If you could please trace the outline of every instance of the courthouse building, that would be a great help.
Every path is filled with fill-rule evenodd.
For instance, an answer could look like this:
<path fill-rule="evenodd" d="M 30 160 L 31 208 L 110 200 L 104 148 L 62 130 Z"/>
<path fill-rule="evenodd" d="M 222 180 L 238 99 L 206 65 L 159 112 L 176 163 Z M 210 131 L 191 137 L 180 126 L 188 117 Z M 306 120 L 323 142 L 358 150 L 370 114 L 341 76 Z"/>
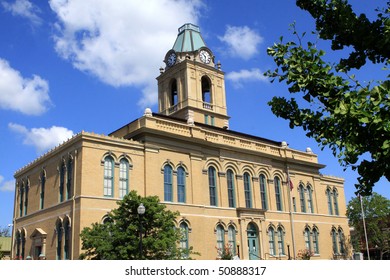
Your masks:
<path fill-rule="evenodd" d="M 212 50 L 207 47 L 197 26 L 187 23 L 180 28 L 176 41 L 165 57 L 166 68 L 161 68 L 158 78 L 158 113 L 146 108 L 144 115 L 107 135 L 84 132 L 79 133 L 14 173 L 16 179 L 12 257 L 20 259 L 79 259 L 82 245 L 79 236 L 81 230 L 95 222 L 104 222 L 107 215 L 130 190 L 135 190 L 142 196 L 157 195 L 168 209 L 181 212 L 176 222 L 185 234 L 179 246 L 190 247 L 201 254 L 195 259 L 217 259 L 217 249 L 229 243 L 240 259 L 285 259 L 297 257 L 299 250 L 307 249 L 314 252 L 312 259 L 331 259 L 344 257 L 346 253 L 346 241 L 349 236 L 343 179 L 324 175 L 319 172 L 324 166 L 318 162 L 317 156 L 309 149 L 302 151 L 292 149 L 285 143 L 239 132 L 229 127 L 229 117 L 227 112 L 224 76 L 220 63 L 215 62 Z"/>

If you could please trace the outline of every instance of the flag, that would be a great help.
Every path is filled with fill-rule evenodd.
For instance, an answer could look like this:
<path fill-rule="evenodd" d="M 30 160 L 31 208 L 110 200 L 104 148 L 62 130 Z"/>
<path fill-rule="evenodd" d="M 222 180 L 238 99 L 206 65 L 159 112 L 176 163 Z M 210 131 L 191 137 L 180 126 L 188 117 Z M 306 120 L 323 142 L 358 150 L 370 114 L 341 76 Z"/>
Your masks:
<path fill-rule="evenodd" d="M 290 178 L 289 177 L 289 181 L 290 191 L 294 190 L 293 189 L 293 184 Z"/>

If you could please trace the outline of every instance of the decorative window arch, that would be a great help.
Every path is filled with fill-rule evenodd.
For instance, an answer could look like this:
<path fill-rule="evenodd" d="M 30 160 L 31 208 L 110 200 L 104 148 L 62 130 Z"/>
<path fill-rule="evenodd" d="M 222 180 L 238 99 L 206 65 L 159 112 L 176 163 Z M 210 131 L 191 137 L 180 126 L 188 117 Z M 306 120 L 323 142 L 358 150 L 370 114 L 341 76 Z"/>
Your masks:
<path fill-rule="evenodd" d="M 185 169 L 181 164 L 178 168 L 177 166 L 177 201 L 180 203 L 185 203 L 186 201 L 186 173 Z"/>
<path fill-rule="evenodd" d="M 305 248 L 310 251 L 311 251 L 311 234 L 310 229 L 307 225 L 304 230 L 304 234 Z"/>
<path fill-rule="evenodd" d="M 284 229 L 280 224 L 277 228 L 278 247 L 278 251 L 279 255 L 285 255 L 285 244 L 284 239 L 285 231 Z"/>
<path fill-rule="evenodd" d="M 268 210 L 267 190 L 267 178 L 264 174 L 260 174 L 260 193 L 261 205 L 263 210 Z"/>
<path fill-rule="evenodd" d="M 22 228 L 21 233 L 21 259 L 25 259 L 26 245 L 26 241 L 27 233 L 25 228 Z"/>
<path fill-rule="evenodd" d="M 164 175 L 164 201 L 167 201 L 172 202 L 173 200 L 173 170 L 172 166 L 168 163 L 166 164 L 165 164 L 163 169 Z"/>
<path fill-rule="evenodd" d="M 213 166 L 209 166 L 208 171 L 209 192 L 210 204 L 212 206 L 218 206 L 217 186 L 217 175 L 216 168 Z"/>
<path fill-rule="evenodd" d="M 114 159 L 111 155 L 107 155 L 104 159 L 104 191 L 103 193 L 105 197 L 113 197 L 114 195 Z"/>
<path fill-rule="evenodd" d="M 307 209 L 309 213 L 314 213 L 313 196 L 313 187 L 312 189 L 311 185 L 307 185 L 307 208 L 309 209 Z"/>
<path fill-rule="evenodd" d="M 189 245 L 189 227 L 186 221 L 181 221 L 179 225 L 179 227 L 181 234 L 180 245 L 181 249 L 185 250 L 185 252 L 183 256 L 184 258 L 188 258 L 189 257 L 188 253 Z"/>
<path fill-rule="evenodd" d="M 71 247 L 71 243 L 70 245 L 71 239 L 71 220 L 69 216 L 66 216 L 64 219 L 64 224 L 63 222 L 64 230 L 64 258 L 65 260 L 69 260 L 70 259 Z"/>
<path fill-rule="evenodd" d="M 333 188 L 333 198 L 334 210 L 334 214 L 338 216 L 339 214 L 338 199 L 338 192 L 336 188 Z"/>
<path fill-rule="evenodd" d="M 64 231 L 63 222 L 61 218 L 58 218 L 56 222 L 55 230 L 56 232 L 56 242 L 57 240 L 56 247 L 56 258 L 57 260 L 61 260 L 62 258 L 63 239 L 63 235 Z"/>
<path fill-rule="evenodd" d="M 303 184 L 301 183 L 298 188 L 299 196 L 300 200 L 301 212 L 305 213 L 306 211 L 305 193 L 305 188 Z"/>
<path fill-rule="evenodd" d="M 269 225 L 267 233 L 268 231 L 269 247 L 269 253 L 271 256 L 275 256 L 276 255 L 275 242 L 275 229 L 273 225 Z"/>
<path fill-rule="evenodd" d="M 245 207 L 248 208 L 252 208 L 252 200 L 251 183 L 251 176 L 249 172 L 245 172 L 243 176 L 244 184 L 245 203 Z"/>
<path fill-rule="evenodd" d="M 337 232 L 338 236 L 338 243 L 339 253 L 341 254 L 345 254 L 345 240 L 344 233 L 341 227 L 339 227 Z"/>
<path fill-rule="evenodd" d="M 276 200 L 276 205 L 277 211 L 283 211 L 282 202 L 281 184 L 281 181 L 279 176 L 275 176 L 274 179 L 275 196 Z"/>
<path fill-rule="evenodd" d="M 333 227 L 332 226 L 331 234 L 332 242 L 333 254 L 337 254 L 339 253 L 338 249 L 337 240 L 337 232 L 335 228 Z"/>
<path fill-rule="evenodd" d="M 202 100 L 202 101 L 210 104 L 212 103 L 212 99 L 211 84 L 212 84 L 210 78 L 207 76 L 203 76 L 201 79 Z"/>
<path fill-rule="evenodd" d="M 130 167 L 129 161 L 125 158 L 124 157 L 120 159 L 119 170 L 119 198 L 121 198 L 121 199 L 126 195 L 128 194 L 129 190 L 129 165 Z"/>
<path fill-rule="evenodd" d="M 227 183 L 228 201 L 228 203 L 229 207 L 234 208 L 236 207 L 235 188 L 235 175 L 234 171 L 230 168 L 229 168 L 226 173 Z"/>

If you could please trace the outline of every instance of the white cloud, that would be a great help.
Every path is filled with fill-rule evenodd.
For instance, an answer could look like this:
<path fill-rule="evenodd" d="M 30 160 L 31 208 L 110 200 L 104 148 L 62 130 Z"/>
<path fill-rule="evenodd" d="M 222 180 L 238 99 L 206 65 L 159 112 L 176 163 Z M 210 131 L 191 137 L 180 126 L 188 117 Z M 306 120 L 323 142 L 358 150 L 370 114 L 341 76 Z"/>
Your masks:
<path fill-rule="evenodd" d="M 267 79 L 264 75 L 260 69 L 254 68 L 250 70 L 245 69 L 241 70 L 238 72 L 233 71 L 225 75 L 225 79 L 231 81 L 236 88 L 237 88 L 241 87 L 243 82 L 258 81 L 267 81 Z"/>
<path fill-rule="evenodd" d="M 39 115 L 45 112 L 50 104 L 50 99 L 48 94 L 49 88 L 48 82 L 41 78 L 40 76 L 34 75 L 32 79 L 25 78 L 21 76 L 20 72 L 12 68 L 7 61 L 0 58 L 0 108 L 18 111 L 28 115 Z"/>
<path fill-rule="evenodd" d="M 41 153 L 46 151 L 65 141 L 73 136 L 73 131 L 63 127 L 53 126 L 50 128 L 36 128 L 28 129 L 24 126 L 17 124 L 13 123 L 9 123 L 8 126 L 11 130 L 23 136 L 23 144 L 28 145 L 35 147 L 37 153 Z"/>
<path fill-rule="evenodd" d="M 12 13 L 13 14 L 11 15 L 24 17 L 30 20 L 33 24 L 38 25 L 42 24 L 42 19 L 37 15 L 41 12 L 38 7 L 27 0 L 17 0 L 13 3 L 8 3 L 3 1 L 2 4 L 3 8 L 7 11 Z"/>
<path fill-rule="evenodd" d="M 116 87 L 123 86 L 134 86 L 142 88 L 143 97 L 139 104 L 154 105 L 157 101 L 157 85 L 155 78 L 159 73 L 159 68 L 164 65 L 162 61 L 166 52 L 172 48 L 177 35 L 176 31 L 183 24 L 189 22 L 197 24 L 197 14 L 202 5 L 201 0 L 135 0 L 131 1 L 123 0 L 100 1 L 96 0 L 70 0 L 66 1 L 60 0 L 50 0 L 49 3 L 52 10 L 56 13 L 58 20 L 56 24 L 57 32 L 54 38 L 56 51 L 60 56 L 69 61 L 79 70 L 92 74 L 105 83 Z"/>
<path fill-rule="evenodd" d="M 15 189 L 15 182 L 14 180 L 4 181 L 4 177 L 0 175 L 0 190 L 1 192 L 14 191 Z"/>
<path fill-rule="evenodd" d="M 238 57 L 247 60 L 257 54 L 258 50 L 258 45 L 263 42 L 263 38 L 255 31 L 246 26 L 241 27 L 235 26 L 227 26 L 226 30 L 224 35 L 218 37 L 220 41 L 224 42 L 227 46 L 228 52 L 231 56 Z"/>

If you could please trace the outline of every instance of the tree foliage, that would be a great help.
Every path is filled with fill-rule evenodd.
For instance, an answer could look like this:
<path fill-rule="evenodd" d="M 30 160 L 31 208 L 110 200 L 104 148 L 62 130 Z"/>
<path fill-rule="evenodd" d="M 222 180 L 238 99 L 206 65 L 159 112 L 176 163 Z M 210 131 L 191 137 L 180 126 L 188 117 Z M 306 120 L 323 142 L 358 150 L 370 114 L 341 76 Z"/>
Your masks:
<path fill-rule="evenodd" d="M 178 246 L 179 242 L 182 237 L 182 233 L 175 226 L 175 220 L 180 213 L 166 210 L 166 205 L 160 204 L 157 196 L 140 197 L 135 191 L 132 191 L 118 202 L 118 208 L 111 211 L 108 215 L 107 221 L 103 224 L 99 223 L 95 223 L 89 228 L 84 228 L 80 235 L 82 242 L 82 249 L 86 251 L 80 255 L 80 259 L 111 260 L 123 260 L 146 259 L 150 260 L 175 259 L 187 258 L 189 254 L 194 253 L 191 248 L 188 250 L 183 250 Z M 137 209 L 142 202 L 145 207 L 146 211 L 141 217 L 138 216 Z M 140 229 L 142 233 L 142 257 L 140 254 Z"/>
<path fill-rule="evenodd" d="M 363 211 L 365 219 L 368 242 L 369 248 L 375 248 L 380 251 L 381 260 L 384 253 L 390 253 L 390 200 L 374 192 L 371 196 L 362 197 Z M 365 246 L 360 246 L 365 243 L 365 241 L 362 212 L 360 197 L 356 197 L 349 201 L 347 208 L 347 215 L 350 223 L 354 228 L 357 233 L 352 241 L 355 251 L 360 251 L 365 249 Z"/>
<path fill-rule="evenodd" d="M 388 65 L 390 61 L 390 1 L 382 11 L 378 10 L 377 19 L 371 22 L 365 15 L 356 15 L 346 0 L 296 0 L 297 5 L 311 14 L 315 20 L 319 39 L 330 40 L 332 49 L 339 50 L 348 47 L 353 50 L 347 57 L 343 57 L 336 64 L 324 61 L 325 52 L 317 49 L 317 45 L 311 42 L 303 43 L 303 37 L 294 32 L 297 37 L 297 42 L 291 41 L 283 44 L 282 38 L 266 51 L 271 56 L 278 67 L 274 70 L 270 70 L 265 74 L 273 80 L 287 83 L 290 94 L 302 94 L 302 99 L 298 102 L 296 98 L 274 97 L 269 103 L 274 114 L 290 121 L 290 128 L 301 127 L 306 131 L 306 135 L 315 139 L 322 148 L 329 147 L 345 168 L 351 167 L 359 173 L 358 181 L 355 185 L 358 194 L 371 195 L 374 184 L 384 175 L 390 181 L 390 82 L 388 73 L 386 81 L 373 81 L 365 84 L 358 81 L 350 71 L 358 69 L 369 62 L 381 68 Z M 382 71 L 389 71 L 385 67 Z"/>
<path fill-rule="evenodd" d="M 10 237 L 10 229 L 7 227 L 0 227 L 0 237 Z"/>

